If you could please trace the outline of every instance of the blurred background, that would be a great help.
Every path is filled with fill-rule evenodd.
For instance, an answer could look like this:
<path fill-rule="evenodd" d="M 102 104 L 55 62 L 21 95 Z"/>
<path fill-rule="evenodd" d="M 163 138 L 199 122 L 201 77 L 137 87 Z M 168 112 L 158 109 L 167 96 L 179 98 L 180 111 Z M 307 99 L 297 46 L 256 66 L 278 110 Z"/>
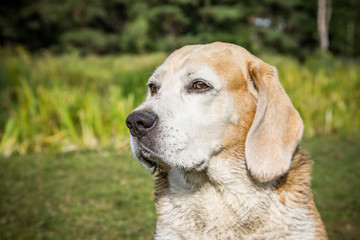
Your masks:
<path fill-rule="evenodd" d="M 238 0 L 63 0 L 12 1 L 2 0 L 0 6 L 0 239 L 152 239 L 156 218 L 153 203 L 153 179 L 130 154 L 127 129 L 125 122 L 127 115 L 144 100 L 147 80 L 158 65 L 174 50 L 184 45 L 222 41 L 241 45 L 278 69 L 280 80 L 304 120 L 305 130 L 302 144 L 311 154 L 315 162 L 312 184 L 316 203 L 328 230 L 330 239 L 359 239 L 360 233 L 360 107 L 360 0 L 313 0 L 309 1 L 291 0 L 262 0 L 258 1 Z"/>
<path fill-rule="evenodd" d="M 112 54 L 121 52 L 140 53 L 159 51 L 170 51 L 187 44 L 220 41 L 230 42 L 241 45 L 253 52 L 259 53 L 264 51 L 289 54 L 300 59 L 304 59 L 318 49 L 320 40 L 323 49 L 331 51 L 335 55 L 351 58 L 360 55 L 360 47 L 356 41 L 360 36 L 360 17 L 358 13 L 360 6 L 359 0 L 318 0 L 307 1 L 291 0 L 287 1 L 273 0 L 250 1 L 220 0 L 170 0 L 166 1 L 156 0 L 147 1 L 143 0 L 111 0 L 107 1 L 93 0 L 56 0 L 50 1 L 44 0 L 32 1 L 22 0 L 8 1 L 4 0 L 1 4 L 0 17 L 0 36 L 2 45 L 21 44 L 31 51 L 47 49 L 54 53 L 62 53 L 72 51 L 77 51 L 82 54 Z M 319 38 L 320 32 L 324 39 Z"/>

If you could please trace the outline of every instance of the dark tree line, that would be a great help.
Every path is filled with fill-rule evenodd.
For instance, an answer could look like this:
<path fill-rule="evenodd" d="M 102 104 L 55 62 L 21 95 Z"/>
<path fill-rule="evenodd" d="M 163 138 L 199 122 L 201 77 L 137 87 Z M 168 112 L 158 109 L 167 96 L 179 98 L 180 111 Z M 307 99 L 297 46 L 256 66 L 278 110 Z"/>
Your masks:
<path fill-rule="evenodd" d="M 138 53 L 162 50 L 170 50 L 186 44 L 219 41 L 232 42 L 243 46 L 255 52 L 266 51 L 273 51 L 294 55 L 301 58 L 313 52 L 319 48 L 319 37 L 317 25 L 318 1 L 282 0 L 174 0 L 41 0 L 34 1 L 25 0 L 3 0 L 0 4 L 0 45 L 22 44 L 32 51 L 47 48 L 55 52 L 65 52 L 75 48 L 84 53 L 110 53 L 125 52 Z M 354 57 L 360 55 L 360 47 L 356 39 L 360 39 L 360 0 L 331 0 L 331 17 L 328 34 L 330 51 L 337 55 Z"/>

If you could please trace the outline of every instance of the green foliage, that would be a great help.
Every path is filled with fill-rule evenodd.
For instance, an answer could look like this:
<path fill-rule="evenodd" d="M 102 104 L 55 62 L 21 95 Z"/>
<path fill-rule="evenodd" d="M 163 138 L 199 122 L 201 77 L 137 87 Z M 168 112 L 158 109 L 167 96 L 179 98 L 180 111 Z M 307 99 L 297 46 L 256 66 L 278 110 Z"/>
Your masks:
<path fill-rule="evenodd" d="M 358 39 L 360 38 L 360 16 L 359 12 L 360 6 L 360 1 L 354 0 L 349 0 L 345 1 L 339 0 L 332 0 L 332 18 L 329 29 L 330 33 L 330 49 L 336 54 L 349 57 L 359 56 L 360 46 Z"/>
<path fill-rule="evenodd" d="M 225 41 L 239 44 L 256 53 L 269 52 L 277 52 L 291 54 L 302 60 L 318 48 L 318 39 L 316 18 L 317 10 L 317 1 L 281 0 L 241 1 L 233 0 L 173 0 L 169 1 L 155 0 L 150 1 L 144 0 L 131 1 L 125 0 L 110 0 L 106 1 L 96 0 L 65 0 L 14 1 L 5 0 L 0 9 L 0 45 L 14 45 L 21 44 L 32 50 L 47 48 L 56 53 L 70 52 L 75 50 L 83 54 L 96 53 L 101 54 L 119 52 L 143 53 L 152 51 L 173 50 L 185 44 L 205 43 L 217 41 Z M 333 0 L 332 17 L 330 24 L 330 50 L 336 54 L 351 57 L 359 56 L 360 52 L 359 44 L 354 41 L 359 38 L 359 14 L 355 13 L 359 6 L 359 1 L 351 0 Z"/>
<path fill-rule="evenodd" d="M 251 39 L 252 35 L 249 30 L 251 27 L 246 18 L 246 7 L 240 4 L 236 1 L 227 1 L 212 3 L 209 1 L 173 1 L 170 3 L 165 3 L 153 4 L 149 6 L 149 19 L 151 31 L 149 35 L 156 42 L 150 46 L 150 50 L 173 50 L 187 44 L 192 44 L 207 43 L 215 41 L 221 41 L 237 43 L 246 47 L 251 48 Z"/>
<path fill-rule="evenodd" d="M 151 176 L 136 160 L 126 156 L 118 156 L 111 152 L 103 151 L 99 152 L 81 152 L 51 155 L 47 154 L 31 154 L 23 156 L 0 157 L 0 239 L 101 239 L 151 239 L 154 233 L 156 217 L 154 209 L 153 194 L 153 180 Z M 330 239 L 357 239 L 360 233 L 360 219 L 359 215 L 360 197 L 358 189 L 358 176 L 360 148 L 358 138 L 345 139 L 321 138 L 308 141 L 303 141 L 302 145 L 309 150 L 315 162 L 314 167 L 312 186 L 316 204 L 328 231 Z"/>
<path fill-rule="evenodd" d="M 110 50 L 119 48 L 120 37 L 114 34 L 104 34 L 100 32 L 90 29 L 84 28 L 79 30 L 69 31 L 63 34 L 60 38 L 61 43 L 63 44 L 63 48 L 69 51 L 78 50 L 83 54 L 87 54 L 93 52 L 102 53 L 106 52 Z M 57 49 L 58 51 L 62 49 Z"/>
<path fill-rule="evenodd" d="M 24 50 L 18 49 L 15 53 L 8 50 L 2 50 L 0 60 L 1 84 L 1 112 L 5 112 L 0 120 L 0 154 L 8 155 L 14 152 L 19 153 L 50 151 L 65 151 L 83 148 L 100 148 L 106 146 L 114 146 L 121 147 L 127 144 L 128 132 L 125 122 L 126 117 L 145 96 L 145 82 L 158 63 L 164 59 L 164 54 L 145 55 L 141 57 L 126 56 L 101 58 L 90 56 L 82 58 L 77 55 L 68 55 L 53 57 L 47 53 L 37 56 L 30 57 Z"/>
<path fill-rule="evenodd" d="M 146 47 L 147 43 L 148 29 L 149 28 L 148 23 L 144 17 L 140 16 L 132 22 L 127 25 L 122 36 L 122 42 L 121 40 L 122 47 L 125 51 L 141 53 L 145 52 Z"/>
<path fill-rule="evenodd" d="M 342 135 L 358 133 L 360 130 L 360 111 L 359 107 L 360 93 L 360 77 L 359 62 L 343 62 L 330 56 L 320 54 L 308 58 L 303 65 L 294 59 L 284 57 L 264 56 L 265 61 L 277 67 L 280 80 L 291 99 L 295 107 L 300 113 L 304 121 L 305 127 L 305 137 L 309 138 L 318 135 L 342 134 Z"/>
<path fill-rule="evenodd" d="M 220 23 L 225 22 L 228 20 L 239 20 L 240 17 L 242 17 L 241 12 L 241 7 L 239 6 L 233 6 L 219 5 L 217 6 L 206 6 L 200 10 L 201 15 L 208 18 L 213 20 L 215 22 Z"/>

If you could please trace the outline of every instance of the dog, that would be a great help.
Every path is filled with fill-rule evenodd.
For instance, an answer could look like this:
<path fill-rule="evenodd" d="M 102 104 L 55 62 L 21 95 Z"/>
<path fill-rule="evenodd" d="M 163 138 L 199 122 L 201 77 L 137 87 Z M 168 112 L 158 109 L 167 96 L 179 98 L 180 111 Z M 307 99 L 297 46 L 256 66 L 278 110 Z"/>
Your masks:
<path fill-rule="evenodd" d="M 298 146 L 303 132 L 303 121 L 279 81 L 276 68 L 269 65 L 239 46 L 227 43 L 216 42 L 211 44 L 185 46 L 171 54 L 162 65 L 158 67 L 148 81 L 149 92 L 146 100 L 127 117 L 126 123 L 130 131 L 130 143 L 133 153 L 141 164 L 152 173 L 156 172 L 155 185 L 155 203 L 158 216 L 154 239 L 263 239 L 302 239 L 327 239 L 325 228 L 314 203 L 310 183 L 310 177 L 313 162 L 305 151 Z"/>

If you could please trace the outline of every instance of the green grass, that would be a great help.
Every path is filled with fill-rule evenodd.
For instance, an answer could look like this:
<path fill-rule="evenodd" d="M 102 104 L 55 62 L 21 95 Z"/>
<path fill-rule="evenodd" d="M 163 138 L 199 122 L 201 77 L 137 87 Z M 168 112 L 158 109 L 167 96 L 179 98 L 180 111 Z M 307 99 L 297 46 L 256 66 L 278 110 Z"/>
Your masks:
<path fill-rule="evenodd" d="M 154 231 L 155 219 L 154 207 L 152 201 L 152 194 L 153 182 L 149 173 L 142 169 L 136 161 L 130 157 L 118 156 L 114 154 L 90 152 L 49 155 L 34 154 L 23 156 L 16 156 L 8 158 L 1 158 L 0 182 L 0 239 L 142 239 L 150 239 Z"/>
<path fill-rule="evenodd" d="M 167 54 L 163 53 L 144 55 L 96 56 L 81 57 L 75 54 L 54 56 L 45 51 L 41 54 L 31 55 L 22 48 L 10 49 L 0 49 L 0 154 L 8 156 L 14 153 L 25 154 L 29 152 L 63 152 L 82 149 L 100 149 L 111 146 L 119 149 L 127 144 L 128 132 L 124 122 L 126 117 L 144 98 L 146 90 L 145 83 L 156 67 L 165 59 Z M 280 79 L 295 106 L 301 114 L 305 124 L 305 138 L 328 135 L 346 135 L 360 132 L 360 70 L 358 61 L 344 62 L 330 57 L 311 56 L 303 64 L 290 57 L 273 55 L 263 56 L 264 60 L 277 67 Z"/>
<path fill-rule="evenodd" d="M 359 239 L 360 233 L 360 148 L 360 136 L 349 138 L 322 138 L 303 141 L 302 146 L 308 150 L 315 161 L 312 180 L 312 186 L 316 204 L 326 225 L 330 239 L 343 239 L 341 240 Z"/>
<path fill-rule="evenodd" d="M 52 154 L 31 154 L 23 156 L 0 157 L 0 239 L 22 240 L 31 239 L 151 239 L 154 230 L 156 217 L 153 204 L 153 178 L 129 155 L 121 156 L 111 152 L 103 152 L 87 151 L 83 152 Z M 360 151 L 360 137 L 354 138 L 321 138 L 305 141 L 301 144 L 308 149 L 315 161 L 313 177 L 313 190 L 317 206 L 325 223 L 331 239 L 356 239 L 360 234 L 360 198 L 359 183 Z"/>

